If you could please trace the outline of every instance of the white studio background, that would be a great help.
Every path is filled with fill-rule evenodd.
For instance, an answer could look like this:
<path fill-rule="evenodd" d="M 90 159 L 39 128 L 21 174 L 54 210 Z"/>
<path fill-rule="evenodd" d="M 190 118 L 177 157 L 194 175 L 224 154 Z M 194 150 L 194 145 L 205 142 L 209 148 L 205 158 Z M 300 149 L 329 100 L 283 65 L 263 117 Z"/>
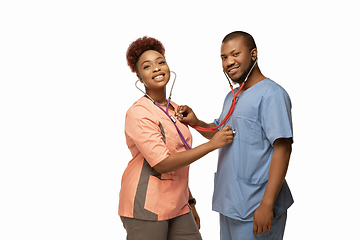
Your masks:
<path fill-rule="evenodd" d="M 359 214 L 358 180 L 356 164 L 359 160 L 358 88 L 359 78 L 355 70 L 358 66 L 360 35 L 358 31 L 359 20 L 356 1 L 242 1 L 49 1 L 14 1 L 0 2 L 0 227 L 0 239 L 125 239 L 126 234 L 117 213 L 118 196 L 122 173 L 131 157 L 126 145 L 123 131 L 126 110 L 142 95 L 134 86 L 136 78 L 126 64 L 125 53 L 129 44 L 137 38 L 147 35 L 159 39 L 165 45 L 168 64 L 178 75 L 172 97 L 175 102 L 191 106 L 199 118 L 209 122 L 220 114 L 224 97 L 230 89 L 222 72 L 219 54 L 221 41 L 226 34 L 235 30 L 247 31 L 255 38 L 259 52 L 259 66 L 263 73 L 283 86 L 289 93 L 293 103 L 294 145 L 287 178 L 296 203 L 289 209 L 285 239 L 352 239 Z M 203 239 L 218 239 L 219 231 L 218 214 L 211 210 L 213 177 L 216 170 L 217 152 L 213 152 L 191 166 L 190 187 L 198 202 L 197 209 L 201 218 Z M 205 141 L 200 135 L 193 131 L 194 147 Z"/>

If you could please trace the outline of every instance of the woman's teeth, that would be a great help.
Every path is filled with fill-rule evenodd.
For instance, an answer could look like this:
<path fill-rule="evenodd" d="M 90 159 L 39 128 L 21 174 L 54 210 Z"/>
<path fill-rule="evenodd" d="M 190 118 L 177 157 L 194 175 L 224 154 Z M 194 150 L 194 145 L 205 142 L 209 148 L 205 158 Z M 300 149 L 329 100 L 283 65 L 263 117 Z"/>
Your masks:
<path fill-rule="evenodd" d="M 165 75 L 159 75 L 154 78 L 154 79 L 158 79 L 163 77 Z"/>

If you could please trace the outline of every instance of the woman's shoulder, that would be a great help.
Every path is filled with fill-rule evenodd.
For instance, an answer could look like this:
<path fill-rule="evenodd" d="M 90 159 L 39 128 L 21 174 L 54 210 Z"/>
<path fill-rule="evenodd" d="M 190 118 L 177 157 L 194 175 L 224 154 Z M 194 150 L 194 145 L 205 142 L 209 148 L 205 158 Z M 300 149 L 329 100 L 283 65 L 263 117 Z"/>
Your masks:
<path fill-rule="evenodd" d="M 148 103 L 152 103 L 147 99 L 148 98 L 142 97 L 141 98 L 134 102 L 131 107 L 127 110 L 127 114 L 126 112 L 127 117 L 132 116 L 136 116 L 147 115 L 152 112 L 152 106 Z"/>

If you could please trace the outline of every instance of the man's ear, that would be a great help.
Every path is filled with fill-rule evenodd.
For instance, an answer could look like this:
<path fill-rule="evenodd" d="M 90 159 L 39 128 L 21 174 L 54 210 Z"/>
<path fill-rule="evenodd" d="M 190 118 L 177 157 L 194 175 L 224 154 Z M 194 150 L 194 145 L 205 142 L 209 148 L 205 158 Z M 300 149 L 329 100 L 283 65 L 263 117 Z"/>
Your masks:
<path fill-rule="evenodd" d="M 258 52 L 256 48 L 255 48 L 251 50 L 252 58 L 252 59 L 254 62 L 257 58 Z"/>

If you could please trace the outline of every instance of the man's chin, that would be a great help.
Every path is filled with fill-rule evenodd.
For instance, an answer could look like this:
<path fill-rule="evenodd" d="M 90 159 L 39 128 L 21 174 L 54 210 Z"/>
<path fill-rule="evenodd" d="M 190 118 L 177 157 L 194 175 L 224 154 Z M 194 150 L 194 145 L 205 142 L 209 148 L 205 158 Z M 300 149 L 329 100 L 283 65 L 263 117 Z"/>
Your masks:
<path fill-rule="evenodd" d="M 238 78 L 236 79 L 232 79 L 233 83 L 236 84 L 240 84 L 244 82 L 244 78 Z"/>

